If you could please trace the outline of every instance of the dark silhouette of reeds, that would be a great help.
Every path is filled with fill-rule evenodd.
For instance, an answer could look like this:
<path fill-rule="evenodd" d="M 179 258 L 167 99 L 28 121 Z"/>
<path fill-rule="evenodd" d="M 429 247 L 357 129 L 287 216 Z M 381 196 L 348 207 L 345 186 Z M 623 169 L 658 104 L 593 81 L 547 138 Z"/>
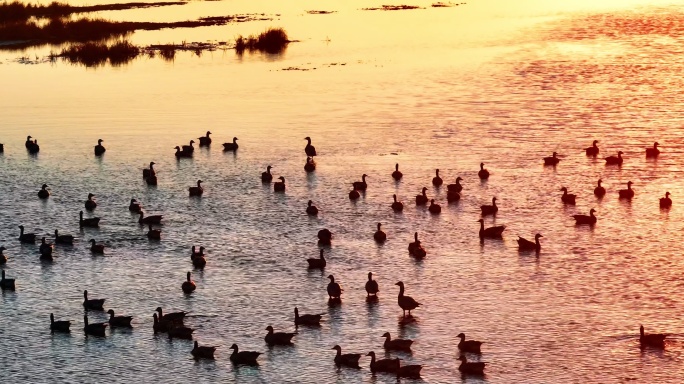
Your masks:
<path fill-rule="evenodd" d="M 290 41 L 284 29 L 280 28 L 270 28 L 256 36 L 252 35 L 245 38 L 241 35 L 235 39 L 235 49 L 238 54 L 243 54 L 245 50 L 252 51 L 260 51 L 272 54 L 277 54 L 282 52 L 286 48 Z"/>
<path fill-rule="evenodd" d="M 92 43 L 92 42 L 74 45 L 67 47 L 58 55 L 52 55 L 51 58 L 60 57 L 64 58 L 72 63 L 78 63 L 89 67 L 105 65 L 107 61 L 113 66 L 117 66 L 128 63 L 134 59 L 141 53 L 141 49 L 127 41 L 120 41 L 110 45 L 103 43 Z"/>
<path fill-rule="evenodd" d="M 23 22 L 28 21 L 31 17 L 40 18 L 53 18 L 64 17 L 72 14 L 113 10 L 120 10 L 167 6 L 188 4 L 185 2 L 166 2 L 144 3 L 139 2 L 108 4 L 89 6 L 74 6 L 64 3 L 54 1 L 47 5 L 25 3 L 18 1 L 0 3 L 0 23 L 15 22 Z"/>

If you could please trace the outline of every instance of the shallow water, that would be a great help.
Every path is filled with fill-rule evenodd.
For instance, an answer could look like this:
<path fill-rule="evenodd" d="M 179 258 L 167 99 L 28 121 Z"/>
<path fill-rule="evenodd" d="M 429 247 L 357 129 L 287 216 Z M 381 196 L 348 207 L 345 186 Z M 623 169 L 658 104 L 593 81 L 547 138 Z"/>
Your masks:
<path fill-rule="evenodd" d="M 305 10 L 323 8 L 313 1 L 273 5 L 269 2 L 196 2 L 182 7 L 103 13 L 118 20 L 180 19 L 245 12 L 279 13 L 277 20 L 207 28 L 136 33 L 131 39 L 140 44 L 219 39 L 281 25 L 297 40 L 282 56 L 236 55 L 230 51 L 201 55 L 179 54 L 173 63 L 144 58 L 119 68 L 86 69 L 62 63 L 22 66 L 12 60 L 18 53 L 2 53 L 3 90 L 0 94 L 0 141 L 6 145 L 0 161 L 0 245 L 7 247 L 6 274 L 17 279 L 18 290 L 0 294 L 0 348 L 6 353 L 1 376 L 13 382 L 157 381 L 300 382 L 396 382 L 390 375 L 371 376 L 364 356 L 361 370 L 335 369 L 331 347 L 338 343 L 347 352 L 383 354 L 381 334 L 416 339 L 412 354 L 392 353 L 406 364 L 423 364 L 423 382 L 458 382 L 457 332 L 485 342 L 480 360 L 489 362 L 485 378 L 466 378 L 465 382 L 680 382 L 684 372 L 680 245 L 683 239 L 680 168 L 684 158 L 681 114 L 683 13 L 669 2 L 575 2 L 571 5 L 550 5 L 543 1 L 505 2 L 484 1 L 451 8 L 388 12 L 359 10 L 379 3 L 331 2 L 323 9 L 340 11 L 331 15 L 306 15 Z M 152 314 L 155 307 L 193 312 L 187 322 L 201 344 L 220 345 L 215 362 L 190 360 L 191 341 L 168 340 L 152 333 Z M 106 300 L 105 307 L 135 317 L 132 331 L 115 330 L 104 339 L 82 336 L 82 290 Z M 303 313 L 324 313 L 324 324 L 318 329 L 299 328 L 294 347 L 269 349 L 263 341 L 267 324 L 280 331 L 293 331 L 293 306 Z M 38 234 L 72 233 L 80 240 L 72 247 L 57 246 L 52 264 L 39 261 L 37 246 L 18 244 L 19 224 Z M 153 243 L 126 208 L 131 197 L 141 200 L 149 214 L 164 214 L 163 240 Z M 485 225 L 507 225 L 503 241 L 478 242 L 479 206 L 497 195 L 500 212 Z M 306 258 L 317 257 L 316 232 L 328 227 L 335 235 L 324 273 L 306 271 Z M 188 297 L 179 290 L 187 271 L 193 270 L 189 255 L 192 244 L 208 248 L 208 267 L 192 275 L 199 289 Z M 394 283 L 401 280 L 422 306 L 414 312 L 416 323 L 401 326 Z M 215 134 L 212 149 L 197 149 L 193 160 L 175 161 L 172 150 L 210 129 Z M 101 228 L 78 231 L 78 214 L 88 193 L 96 194 Z M 446 183 L 461 175 L 465 189 L 460 203 L 446 204 L 446 188 L 435 189 L 429 183 L 437 167 Z M 664 352 L 638 349 L 638 324 L 653 332 L 668 332 L 669 344 Z M 259 368 L 233 367 L 227 359 L 233 342 L 244 350 L 262 351 Z M 288 181 L 286 194 L 274 194 L 258 177 L 267 164 Z M 444 209 L 437 217 L 414 205 L 413 199 L 423 185 Z M 326 275 L 333 274 L 345 290 L 341 307 L 327 306 Z M 540 257 L 517 251 L 517 235 L 532 239 L 537 231 L 544 235 Z M 311 136 L 319 154 L 314 175 L 303 172 L 305 136 Z M 405 249 L 417 230 L 429 255 L 422 263 L 410 258 Z M 371 270 L 382 290 L 378 304 L 366 304 L 364 283 Z M 71 335 L 49 335 L 49 313 L 73 322 Z M 571 216 L 596 207 L 599 221 L 595 228 L 575 227 Z M 150 160 L 158 163 L 159 187 L 147 188 L 139 173 Z M 346 194 L 364 172 L 370 187 L 361 200 L 351 203 Z M 577 207 L 562 206 L 558 190 L 564 185 L 578 195 Z M 35 157 L 27 155 L 22 143 L 28 134 L 38 138 L 42 151 Z M 108 245 L 106 256 L 91 256 L 86 241 L 93 238 Z M 625 151 L 623 167 L 606 167 L 600 157 Z M 643 148 L 658 140 L 664 153 L 656 160 L 645 159 Z M 628 180 L 634 182 L 635 198 L 629 203 L 616 197 Z M 187 187 L 204 179 L 205 195 L 200 199 L 187 197 Z M 374 244 L 372 234 L 381 221 L 389 239 L 382 247 Z M 543 167 L 540 159 L 556 150 L 562 157 L 559 167 Z M 657 201 L 667 190 L 673 194 L 674 208 L 661 212 Z M 591 194 L 597 179 L 602 178 L 609 194 L 600 201 Z M 585 157 L 582 149 L 599 139 L 600 160 Z M 222 153 L 220 144 L 238 136 L 238 154 Z M 406 204 L 403 214 L 394 214 L 389 207 L 394 193 Z M 101 159 L 93 158 L 92 147 L 101 137 L 108 151 Z M 35 196 L 41 184 L 49 184 L 53 195 L 44 203 Z M 481 183 L 476 174 L 482 160 L 493 176 Z M 304 211 L 309 198 L 322 210 L 315 219 Z M 398 162 L 405 178 L 397 184 L 389 176 Z M 104 321 L 107 315 L 90 311 L 90 321 Z M 294 65 L 310 71 L 281 71 Z"/>

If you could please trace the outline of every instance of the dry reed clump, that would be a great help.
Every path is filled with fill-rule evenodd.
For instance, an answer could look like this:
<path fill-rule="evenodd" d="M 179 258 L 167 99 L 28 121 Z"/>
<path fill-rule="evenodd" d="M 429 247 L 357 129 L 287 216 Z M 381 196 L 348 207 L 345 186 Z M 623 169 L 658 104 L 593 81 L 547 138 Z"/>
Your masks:
<path fill-rule="evenodd" d="M 257 36 L 251 35 L 245 38 L 241 35 L 235 39 L 235 49 L 238 54 L 243 54 L 245 50 L 252 51 L 260 51 L 272 54 L 277 54 L 282 52 L 287 46 L 291 42 L 288 38 L 287 34 L 283 28 L 270 28 L 269 29 L 261 33 Z"/>

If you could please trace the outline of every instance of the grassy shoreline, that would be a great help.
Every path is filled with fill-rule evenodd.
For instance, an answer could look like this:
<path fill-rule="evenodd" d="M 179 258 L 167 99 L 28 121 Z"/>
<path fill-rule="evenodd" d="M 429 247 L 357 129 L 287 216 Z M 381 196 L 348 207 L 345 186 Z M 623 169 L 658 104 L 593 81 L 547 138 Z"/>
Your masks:
<path fill-rule="evenodd" d="M 5 2 L 0 3 L 0 23 L 19 22 L 25 22 L 32 18 L 40 19 L 65 17 L 73 14 L 106 11 L 125 10 L 180 5 L 186 5 L 187 1 L 162 2 L 146 3 L 138 2 L 107 4 L 88 6 L 74 6 L 64 3 L 55 1 L 47 5 L 38 5 L 23 3 L 19 1 Z"/>

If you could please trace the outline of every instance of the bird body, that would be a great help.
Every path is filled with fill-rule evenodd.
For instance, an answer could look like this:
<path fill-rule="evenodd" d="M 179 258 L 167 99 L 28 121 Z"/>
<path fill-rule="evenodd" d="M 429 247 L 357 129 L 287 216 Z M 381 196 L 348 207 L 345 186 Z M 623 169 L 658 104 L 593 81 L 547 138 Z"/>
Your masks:
<path fill-rule="evenodd" d="M 562 202 L 569 205 L 575 205 L 576 203 L 576 195 L 574 194 L 568 194 L 568 191 L 566 187 L 562 187 L 559 191 L 563 191 L 563 195 L 561 197 Z"/>
<path fill-rule="evenodd" d="M 481 348 L 482 342 L 473 340 L 469 340 L 465 341 L 466 337 L 464 333 L 460 333 L 456 336 L 460 338 L 458 345 L 458 349 L 463 352 L 475 353 L 477 354 L 481 353 Z"/>
<path fill-rule="evenodd" d="M 498 207 L 496 204 L 497 197 L 493 197 L 492 200 L 492 205 L 481 205 L 481 210 L 482 216 L 491 215 L 495 215 L 498 211 Z"/>
<path fill-rule="evenodd" d="M 420 379 L 420 372 L 423 366 L 421 365 L 410 365 L 400 366 L 400 362 L 401 361 L 397 360 L 398 369 L 397 376 L 401 378 L 405 378 Z"/>
<path fill-rule="evenodd" d="M 7 257 L 3 252 L 7 249 L 4 247 L 0 246 L 0 265 L 2 265 L 6 263 L 7 261 Z"/>
<path fill-rule="evenodd" d="M 395 165 L 395 170 L 392 174 L 393 179 L 394 179 L 397 181 L 401 180 L 403 176 L 402 172 L 399 171 L 399 167 L 398 163 L 396 164 Z"/>
<path fill-rule="evenodd" d="M 41 243 L 41 244 L 39 248 L 39 251 L 41 255 L 41 259 L 52 259 L 53 247 L 53 245 L 46 242 L 46 238 L 42 236 Z"/>
<path fill-rule="evenodd" d="M 325 259 L 323 254 L 324 250 L 322 248 L 320 251 L 320 257 L 318 258 L 311 258 L 307 259 L 309 269 L 324 269 L 326 265 L 326 259 Z"/>
<path fill-rule="evenodd" d="M 390 350 L 410 351 L 413 340 L 403 339 L 392 339 L 390 333 L 386 332 L 381 336 L 386 338 L 383 345 L 385 349 Z"/>
<path fill-rule="evenodd" d="M 91 211 L 92 211 L 97 207 L 97 203 L 92 199 L 95 195 L 94 195 L 91 193 L 90 192 L 87 199 L 85 202 L 85 206 L 86 210 Z"/>
<path fill-rule="evenodd" d="M 408 248 L 409 254 L 419 259 L 423 259 L 426 255 L 426 250 L 422 247 L 421 243 L 418 239 L 418 234 L 416 231 L 414 234 L 414 242 L 410 243 L 409 242 Z"/>
<path fill-rule="evenodd" d="M 441 213 L 441 207 L 440 205 L 435 203 L 433 198 L 430 201 L 430 205 L 428 208 L 429 212 L 433 214 L 437 214 Z"/>
<path fill-rule="evenodd" d="M 1 272 L 0 285 L 0 290 L 10 290 L 14 291 L 16 287 L 15 283 L 15 279 L 7 279 L 5 276 L 5 272 L 4 268 Z"/>
<path fill-rule="evenodd" d="M 55 230 L 55 243 L 60 244 L 66 244 L 70 245 L 73 244 L 74 238 L 72 235 L 59 235 L 59 234 L 58 230 Z"/>
<path fill-rule="evenodd" d="M 153 229 L 151 225 L 148 225 L 148 231 L 146 235 L 149 238 L 147 239 L 156 240 L 161 240 L 161 230 L 159 229 Z"/>
<path fill-rule="evenodd" d="M 399 363 L 399 359 L 382 359 L 376 360 L 375 352 L 371 351 L 366 356 L 371 356 L 370 369 L 372 373 L 380 372 L 396 373 L 398 369 Z"/>
<path fill-rule="evenodd" d="M 604 196 L 606 194 L 606 190 L 605 188 L 601 186 L 602 180 L 600 179 L 599 178 L 597 187 L 594 190 L 594 192 L 595 196 L 600 198 Z"/>
<path fill-rule="evenodd" d="M 293 344 L 291 340 L 297 333 L 274 332 L 273 327 L 269 325 L 266 329 L 268 332 L 264 339 L 267 344 L 271 346 L 276 345 L 288 345 Z"/>
<path fill-rule="evenodd" d="M 295 326 L 301 325 L 305 325 L 314 326 L 320 325 L 322 315 L 318 314 L 306 314 L 300 315 L 296 306 L 294 310 L 295 316 Z"/>
<path fill-rule="evenodd" d="M 334 276 L 333 275 L 329 275 L 330 282 L 327 287 L 327 291 L 330 300 L 336 299 L 340 299 L 341 298 L 341 294 L 343 290 L 339 284 L 335 282 Z"/>
<path fill-rule="evenodd" d="M 317 154 L 315 147 L 311 145 L 311 141 L 310 137 L 306 137 L 305 140 L 307 140 L 307 144 L 305 148 L 305 152 L 307 156 L 315 157 Z"/>
<path fill-rule="evenodd" d="M 443 184 L 443 180 L 442 179 L 439 175 L 439 169 L 436 169 L 436 175 L 432 180 L 432 184 L 436 187 L 438 187 L 442 185 Z"/>
<path fill-rule="evenodd" d="M 421 194 L 417 195 L 416 194 L 415 202 L 416 200 L 416 205 L 423 205 L 427 204 L 428 200 L 429 200 L 426 194 L 427 188 L 425 187 L 423 187 Z"/>
<path fill-rule="evenodd" d="M 462 191 L 463 187 L 460 183 L 460 182 L 462 179 L 461 177 L 457 177 L 455 183 L 453 184 L 448 184 L 447 187 L 447 191 L 451 192 L 451 191 L 459 193 Z"/>
<path fill-rule="evenodd" d="M 199 142 L 199 146 L 202 147 L 206 146 L 210 146 L 212 142 L 212 140 L 209 135 L 213 134 L 209 131 L 207 131 L 205 136 L 201 137 L 198 138 Z"/>
<path fill-rule="evenodd" d="M 182 322 L 188 312 L 183 311 L 179 312 L 169 313 L 164 315 L 161 307 L 157 307 L 155 311 L 159 313 L 159 321 L 162 322 Z"/>
<path fill-rule="evenodd" d="M 130 212 L 139 213 L 142 211 L 142 207 L 140 203 L 135 199 L 131 199 L 129 206 L 129 210 Z"/>
<path fill-rule="evenodd" d="M 83 211 L 80 211 L 80 215 L 79 224 L 80 227 L 97 227 L 99 226 L 100 218 L 96 217 L 84 219 L 83 216 Z"/>
<path fill-rule="evenodd" d="M 96 156 L 100 156 L 105 153 L 106 149 L 101 143 L 104 141 L 102 139 L 98 139 L 98 143 L 94 148 L 94 153 Z"/>
<path fill-rule="evenodd" d="M 203 180 L 198 180 L 197 182 L 197 186 L 189 187 L 189 196 L 202 196 L 204 190 L 203 189 L 201 185 L 202 181 Z"/>
<path fill-rule="evenodd" d="M 196 288 L 196 284 L 192 281 L 191 276 L 191 272 L 187 272 L 187 278 L 185 282 L 183 282 L 181 287 L 184 293 L 188 294 L 193 292 Z"/>
<path fill-rule="evenodd" d="M 54 316 L 51 312 L 50 317 L 50 322 L 51 320 L 50 328 L 52 332 L 57 332 L 68 333 L 70 332 L 70 328 L 71 322 L 62 320 L 63 321 L 56 321 L 54 320 Z"/>
<path fill-rule="evenodd" d="M 625 199 L 630 199 L 634 197 L 634 192 L 631 187 L 633 183 L 629 180 L 627 184 L 627 189 L 625 189 L 619 190 L 619 197 Z"/>
<path fill-rule="evenodd" d="M 110 326 L 113 327 L 121 327 L 130 328 L 131 326 L 132 316 L 115 316 L 114 309 L 110 309 L 106 312 L 110 315 L 110 317 L 108 321 Z"/>
<path fill-rule="evenodd" d="M 177 158 L 190 158 L 193 156 L 193 152 L 182 151 L 180 146 L 177 146 L 173 148 L 176 149 L 175 156 Z"/>
<path fill-rule="evenodd" d="M 606 164 L 607 165 L 622 165 L 623 161 L 622 155 L 623 153 L 622 151 L 618 151 L 617 156 L 610 156 L 605 158 Z"/>
<path fill-rule="evenodd" d="M 232 142 L 230 143 L 223 143 L 224 151 L 231 151 L 236 152 L 239 147 L 239 145 L 237 143 L 238 138 L 234 137 Z"/>
<path fill-rule="evenodd" d="M 599 151 L 599 149 L 597 145 L 595 145 L 599 142 L 598 140 L 594 140 L 592 144 L 592 146 L 585 148 L 585 152 L 587 156 L 591 156 L 595 157 L 598 155 Z"/>
<path fill-rule="evenodd" d="M 641 348 L 648 347 L 656 348 L 660 349 L 664 349 L 665 345 L 665 341 L 666 335 L 662 334 L 645 334 L 643 324 L 640 327 L 640 340 L 639 338 Z"/>
<path fill-rule="evenodd" d="M 646 148 L 646 157 L 652 158 L 654 157 L 658 157 L 660 153 L 660 150 L 658 149 L 659 143 L 657 142 L 655 142 L 652 148 Z"/>
<path fill-rule="evenodd" d="M 314 205 L 312 200 L 309 200 L 307 204 L 307 207 L 306 212 L 308 215 L 315 216 L 318 214 L 318 208 Z"/>
<path fill-rule="evenodd" d="M 668 192 L 667 191 L 664 198 L 660 198 L 659 202 L 660 208 L 670 208 L 672 205 L 672 201 L 669 196 L 670 196 L 670 193 Z"/>
<path fill-rule="evenodd" d="M 235 343 L 230 347 L 233 351 L 229 358 L 231 362 L 235 364 L 252 365 L 258 365 L 257 360 L 258 356 L 262 353 L 258 352 L 248 351 L 239 351 L 238 347 Z"/>
<path fill-rule="evenodd" d="M 484 221 L 485 220 L 482 219 L 478 220 L 481 224 L 479 232 L 479 236 L 481 239 L 488 238 L 495 238 L 500 239 L 502 236 L 502 234 L 506 227 L 504 226 L 495 226 L 487 228 L 484 227 Z"/>
<path fill-rule="evenodd" d="M 544 164 L 545 165 L 550 165 L 554 166 L 558 164 L 560 160 L 561 159 L 557 158 L 557 153 L 555 152 L 553 152 L 552 156 L 543 158 Z"/>
<path fill-rule="evenodd" d="M 366 191 L 367 189 L 367 184 L 365 178 L 366 180 L 367 175 L 363 173 L 362 177 L 362 181 L 358 181 L 353 183 L 353 186 L 354 190 L 361 191 Z"/>
<path fill-rule="evenodd" d="M 539 238 L 544 237 L 540 234 L 536 234 L 535 237 L 535 241 L 533 242 L 528 240 L 521 237 L 518 238 L 517 243 L 518 241 L 518 246 L 520 251 L 533 251 L 540 252 L 541 247 L 540 244 Z"/>
<path fill-rule="evenodd" d="M 371 271 L 368 274 L 368 280 L 365 285 L 365 289 L 367 293 L 367 296 L 373 295 L 376 296 L 379 291 L 379 287 L 377 281 L 373 280 Z"/>
<path fill-rule="evenodd" d="M 143 211 L 142 210 L 139 212 L 139 216 L 138 223 L 141 225 L 147 224 L 147 225 L 151 224 L 160 225 L 163 218 L 163 215 L 157 215 L 145 216 Z"/>
<path fill-rule="evenodd" d="M 400 289 L 398 296 L 398 303 L 399 307 L 403 310 L 403 317 L 406 317 L 406 311 L 408 311 L 408 315 L 411 316 L 411 311 L 420 306 L 421 304 L 416 301 L 412 297 L 404 295 L 404 284 L 401 280 L 394 285 L 398 285 Z"/>
<path fill-rule="evenodd" d="M 92 238 L 89 242 L 91 243 L 90 251 L 93 253 L 100 254 L 104 254 L 104 248 L 105 248 L 103 244 L 96 244 L 96 241 L 93 239 Z"/>
<path fill-rule="evenodd" d="M 360 194 L 356 189 L 352 189 L 349 193 L 348 195 L 350 200 L 354 201 L 360 198 Z"/>
<path fill-rule="evenodd" d="M 37 140 L 33 140 L 29 145 L 27 148 L 29 153 L 32 154 L 36 154 L 39 152 L 40 148 L 38 144 L 37 145 Z"/>
<path fill-rule="evenodd" d="M 576 221 L 576 225 L 580 225 L 585 224 L 592 225 L 596 223 L 597 219 L 595 215 L 594 216 L 595 209 L 592 208 L 589 213 L 591 214 L 587 215 L 573 215 L 573 217 Z"/>
<path fill-rule="evenodd" d="M 307 157 L 306 164 L 305 162 L 304 170 L 308 173 L 314 172 L 316 169 L 316 164 L 312 157 Z"/>
<path fill-rule="evenodd" d="M 374 240 L 379 243 L 383 243 L 385 242 L 387 237 L 385 232 L 381 230 L 381 223 L 377 223 L 377 230 L 374 234 Z"/>
<path fill-rule="evenodd" d="M 480 169 L 478 172 L 478 177 L 483 180 L 487 180 L 489 178 L 490 174 L 488 170 L 484 168 L 484 163 L 481 163 L 480 165 Z"/>
<path fill-rule="evenodd" d="M 332 349 L 338 351 L 334 359 L 335 364 L 339 366 L 346 366 L 354 368 L 358 368 L 358 364 L 360 357 L 361 359 L 361 354 L 341 354 L 341 348 L 339 345 L 335 345 Z"/>
<path fill-rule="evenodd" d="M 50 193 L 48 189 L 47 191 L 48 185 L 45 184 L 44 183 L 38 193 L 38 197 L 41 199 L 46 199 L 50 197 Z"/>
<path fill-rule="evenodd" d="M 273 178 L 273 176 L 270 171 L 272 168 L 272 166 L 268 165 L 266 171 L 262 173 L 261 178 L 262 182 L 271 182 Z"/>
<path fill-rule="evenodd" d="M 217 348 L 218 347 L 206 346 L 199 346 L 198 341 L 195 341 L 193 349 L 191 351 L 191 355 L 196 359 L 204 358 L 207 359 L 214 359 L 214 354 Z"/>
<path fill-rule="evenodd" d="M 182 151 L 188 153 L 193 153 L 195 148 L 194 148 L 193 144 L 196 142 L 193 140 L 192 139 L 189 143 L 189 145 L 186 145 L 182 146 Z"/>
<path fill-rule="evenodd" d="M 36 237 L 37 236 L 33 233 L 24 233 L 24 227 L 25 226 L 21 225 L 19 226 L 20 230 L 20 234 L 19 238 L 20 242 L 25 243 L 35 243 Z"/>
<path fill-rule="evenodd" d="M 103 305 L 106 299 L 88 299 L 88 291 L 84 289 L 84 299 L 83 306 L 85 309 L 96 310 L 103 310 Z"/>
<path fill-rule="evenodd" d="M 324 228 L 324 229 L 318 231 L 317 237 L 319 238 L 318 243 L 321 245 L 330 245 L 333 236 L 330 230 Z"/>
<path fill-rule="evenodd" d="M 457 192 L 453 190 L 449 191 L 447 191 L 447 202 L 450 203 L 459 201 L 461 199 L 461 195 Z"/>
<path fill-rule="evenodd" d="M 458 359 L 462 361 L 458 369 L 464 374 L 479 375 L 483 375 L 486 363 L 482 362 L 468 362 L 465 356 L 461 355 Z"/>
<path fill-rule="evenodd" d="M 84 314 L 84 332 L 86 335 L 90 335 L 103 337 L 105 336 L 105 332 L 107 325 L 106 323 L 88 323 L 88 316 Z"/>
<path fill-rule="evenodd" d="M 147 169 L 143 169 L 143 178 L 147 178 L 149 177 L 156 176 L 156 173 L 154 169 L 154 165 L 157 163 L 151 162 L 150 161 L 149 168 Z"/>
<path fill-rule="evenodd" d="M 286 187 L 285 184 L 285 178 L 282 176 L 279 177 L 280 182 L 276 182 L 273 184 L 275 193 L 276 192 L 285 192 Z"/>
<path fill-rule="evenodd" d="M 399 202 L 397 199 L 397 197 L 395 193 L 393 196 L 393 202 L 391 206 L 392 210 L 396 212 L 402 212 L 403 210 L 403 203 Z"/>
<path fill-rule="evenodd" d="M 192 340 L 192 334 L 194 333 L 194 329 L 187 327 L 183 325 L 178 325 L 175 323 L 173 323 L 168 326 L 167 330 L 167 334 L 170 339 L 177 338 L 179 339 Z"/>

